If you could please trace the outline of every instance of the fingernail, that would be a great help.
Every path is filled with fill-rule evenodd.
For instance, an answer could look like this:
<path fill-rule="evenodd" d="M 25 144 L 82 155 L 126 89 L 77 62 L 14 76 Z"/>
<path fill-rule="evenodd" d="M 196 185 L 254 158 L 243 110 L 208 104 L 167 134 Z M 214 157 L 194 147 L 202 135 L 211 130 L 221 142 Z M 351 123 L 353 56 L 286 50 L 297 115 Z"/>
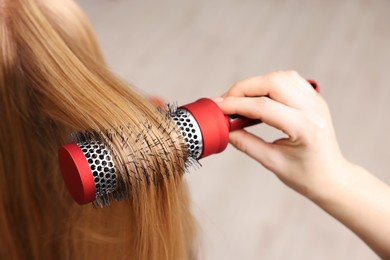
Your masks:
<path fill-rule="evenodd" d="M 218 104 L 219 103 L 223 102 L 224 100 L 224 98 L 222 97 L 214 97 L 216 98 L 211 98 L 211 100 Z"/>

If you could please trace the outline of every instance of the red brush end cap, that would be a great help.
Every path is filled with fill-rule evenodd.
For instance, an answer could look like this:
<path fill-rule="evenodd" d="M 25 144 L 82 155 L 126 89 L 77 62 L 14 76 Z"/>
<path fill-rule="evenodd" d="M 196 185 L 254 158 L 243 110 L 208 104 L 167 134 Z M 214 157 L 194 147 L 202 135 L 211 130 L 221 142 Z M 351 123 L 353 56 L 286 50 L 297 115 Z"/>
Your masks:
<path fill-rule="evenodd" d="M 226 148 L 228 144 L 229 128 L 229 124 L 228 119 L 217 105 L 211 99 L 203 98 L 182 107 L 186 109 L 190 112 L 197 122 L 202 133 L 203 146 L 203 150 L 201 158 L 203 158 L 209 155 L 221 152 Z"/>
<path fill-rule="evenodd" d="M 92 173 L 90 167 L 86 158 L 82 151 L 76 143 L 69 143 L 60 148 L 58 152 L 58 158 L 61 171 L 67 188 L 76 202 L 81 205 L 92 202 L 96 199 L 96 189 Z"/>

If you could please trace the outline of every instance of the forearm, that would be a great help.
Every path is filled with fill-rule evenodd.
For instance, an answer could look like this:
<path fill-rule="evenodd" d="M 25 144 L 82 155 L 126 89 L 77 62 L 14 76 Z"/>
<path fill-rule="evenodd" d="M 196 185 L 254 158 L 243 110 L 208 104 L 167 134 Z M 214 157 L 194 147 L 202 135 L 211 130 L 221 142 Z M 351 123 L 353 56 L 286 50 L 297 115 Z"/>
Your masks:
<path fill-rule="evenodd" d="M 385 259 L 390 259 L 390 187 L 362 168 L 349 163 L 345 163 L 334 172 L 335 175 L 326 180 L 322 180 L 322 186 L 315 191 L 312 192 L 311 199 L 323 209 L 350 229 L 356 234 L 381 257 Z"/>

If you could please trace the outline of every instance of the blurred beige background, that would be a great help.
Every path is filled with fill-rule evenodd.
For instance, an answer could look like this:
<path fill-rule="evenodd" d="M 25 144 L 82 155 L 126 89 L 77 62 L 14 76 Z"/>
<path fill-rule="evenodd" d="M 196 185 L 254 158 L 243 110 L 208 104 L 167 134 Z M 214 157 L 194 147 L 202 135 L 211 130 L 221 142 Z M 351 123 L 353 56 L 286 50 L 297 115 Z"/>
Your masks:
<path fill-rule="evenodd" d="M 316 79 L 322 87 L 322 94 L 329 103 L 340 144 L 347 158 L 365 167 L 390 184 L 390 0 L 217 0 L 77 0 L 92 22 L 110 66 L 119 76 L 132 83 L 145 92 L 161 96 L 169 101 L 184 104 L 201 97 L 214 97 L 226 91 L 230 85 L 241 79 L 275 70 L 295 69 L 305 77 Z M 356 259 L 378 259 L 356 236 L 309 201 L 286 187 L 272 174 L 250 159 L 230 147 L 224 153 L 202 160 L 203 168 L 193 169 L 186 176 L 191 190 L 194 212 L 200 224 L 203 259 Z M 251 130 L 270 141 L 280 134 L 265 126 L 255 126 Z"/>

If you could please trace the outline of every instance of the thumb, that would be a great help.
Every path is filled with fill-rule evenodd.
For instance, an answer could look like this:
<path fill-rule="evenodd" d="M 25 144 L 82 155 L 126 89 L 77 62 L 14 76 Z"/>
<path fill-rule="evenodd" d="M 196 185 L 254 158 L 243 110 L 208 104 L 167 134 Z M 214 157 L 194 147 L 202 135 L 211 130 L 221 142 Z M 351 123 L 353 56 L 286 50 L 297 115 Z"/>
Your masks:
<path fill-rule="evenodd" d="M 257 161 L 261 164 L 268 169 L 272 170 L 277 164 L 279 160 L 280 155 L 277 149 L 275 149 L 274 145 L 265 141 L 261 138 L 253 134 L 248 132 L 242 129 L 230 133 L 229 138 L 230 143 L 237 149 L 241 151 Z"/>

